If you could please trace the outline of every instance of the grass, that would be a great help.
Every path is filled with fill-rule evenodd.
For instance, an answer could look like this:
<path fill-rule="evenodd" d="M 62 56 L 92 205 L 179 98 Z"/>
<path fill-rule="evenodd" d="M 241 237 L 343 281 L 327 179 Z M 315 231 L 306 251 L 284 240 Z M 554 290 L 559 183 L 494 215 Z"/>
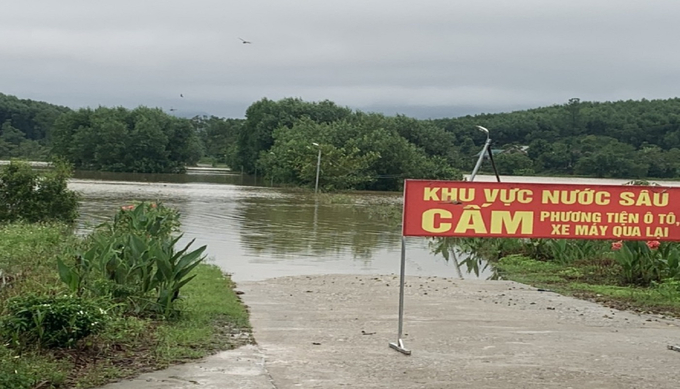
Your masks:
<path fill-rule="evenodd" d="M 252 342 L 247 310 L 233 290 L 234 284 L 217 266 L 204 264 L 198 267 L 195 272 L 196 278 L 187 284 L 182 290 L 183 299 L 181 303 L 182 316 L 177 321 L 163 324 L 156 329 L 160 339 L 155 355 L 160 362 L 171 363 L 183 360 L 203 357 L 205 353 L 229 349 L 245 343 Z"/>
<path fill-rule="evenodd" d="M 670 280 L 660 284 L 655 284 L 647 288 L 625 285 L 620 285 L 617 276 L 617 265 L 608 258 L 597 258 L 588 260 L 576 261 L 570 264 L 562 264 L 546 261 L 540 261 L 521 255 L 511 255 L 500 259 L 496 265 L 497 270 L 503 278 L 534 286 L 540 288 L 548 289 L 562 294 L 593 301 L 614 308 L 639 312 L 662 314 L 667 316 L 680 317 L 680 282 Z"/>
<path fill-rule="evenodd" d="M 55 270 L 57 255 L 67 249 L 77 244 L 77 239 L 72 235 L 67 227 L 57 224 L 20 224 L 0 225 L 0 301 L 31 291 L 38 291 L 45 292 L 51 289 L 60 287 L 58 274 Z"/>
<path fill-rule="evenodd" d="M 49 383 L 54 387 L 65 383 L 66 379 L 66 373 L 71 365 L 68 362 L 59 360 L 49 355 L 42 355 L 36 352 L 30 352 L 18 353 L 0 344 L 0 388 L 30 388 L 37 387 L 42 383 Z"/>
<path fill-rule="evenodd" d="M 91 388 L 122 378 L 180 363 L 252 342 L 247 310 L 233 289 L 234 284 L 217 266 L 202 264 L 193 270 L 196 277 L 181 289 L 180 316 L 171 320 L 159 320 L 129 316 L 112 316 L 103 332 L 83 339 L 73 349 L 40 349 L 36 347 L 18 350 L 12 348 L 5 342 L 0 343 L 0 388 Z M 0 226 L 0 270 L 5 278 L 0 287 L 0 317 L 6 315 L 5 304 L 8 298 L 26 293 L 64 293 L 66 289 L 59 280 L 56 269 L 56 258 L 63 252 L 79 244 L 79 240 L 65 226 L 53 225 L 12 224 Z"/>

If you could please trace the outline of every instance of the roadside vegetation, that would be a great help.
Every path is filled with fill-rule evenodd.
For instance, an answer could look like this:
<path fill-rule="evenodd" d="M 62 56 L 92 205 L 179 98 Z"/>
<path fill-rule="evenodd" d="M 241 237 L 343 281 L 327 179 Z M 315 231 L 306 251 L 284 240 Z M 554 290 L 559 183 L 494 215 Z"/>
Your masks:
<path fill-rule="evenodd" d="M 495 272 L 494 277 L 507 279 L 569 295 L 598 302 L 611 307 L 680 317 L 680 242 L 660 242 L 656 240 L 614 241 L 592 240 L 542 239 L 454 238 L 439 238 L 432 241 L 433 251 L 444 256 L 448 260 L 453 258 L 454 250 L 467 256 L 461 265 L 478 274 L 481 266 L 493 265 Z M 646 186 L 658 184 L 644 180 L 635 180 L 624 184 Z"/>
<path fill-rule="evenodd" d="M 0 176 L 0 208 L 5 210 L 0 221 L 0 388 L 87 388 L 191 359 L 251 342 L 247 311 L 233 290 L 234 284 L 216 267 L 205 263 L 204 246 L 197 248 L 190 242 L 180 244 L 178 212 L 161 204 L 149 202 L 125 205 L 109 220 L 84 237 L 75 236 L 71 222 L 77 213 L 76 195 L 65 188 L 65 169 L 50 179 L 32 172 L 25 165 L 15 163 L 2 168 Z M 38 194 L 34 203 L 23 204 L 20 213 L 9 213 L 7 209 L 15 211 L 17 202 L 8 204 L 7 189 L 18 189 L 17 183 L 23 183 L 25 192 L 50 190 L 50 197 L 62 207 L 44 206 Z M 48 209 L 45 218 L 34 218 Z M 37 180 L 29 180 L 34 173 Z"/>
<path fill-rule="evenodd" d="M 325 192 L 348 190 L 400 191 L 404 178 L 445 179 L 462 179 L 461 172 L 471 170 L 487 137 L 474 127 L 479 124 L 490 129 L 496 164 L 501 175 L 587 176 L 592 177 L 640 179 L 646 178 L 667 179 L 680 178 L 680 99 L 603 102 L 586 102 L 574 97 L 564 104 L 506 113 L 470 115 L 462 117 L 427 120 L 362 112 L 339 106 L 330 101 L 308 102 L 293 97 L 275 101 L 264 98 L 249 105 L 244 119 L 198 116 L 190 119 L 176 117 L 156 108 L 140 107 L 130 110 L 119 107 L 76 110 L 0 94 L 0 159 L 20 158 L 38 160 L 64 158 L 78 169 L 149 173 L 181 172 L 198 162 L 256 176 L 275 185 L 314 187 L 319 150 L 321 154 L 319 188 Z"/>
<path fill-rule="evenodd" d="M 465 258 L 458 263 L 464 269 L 479 274 L 483 266 L 493 266 L 495 278 L 507 279 L 568 295 L 598 302 L 611 307 L 680 317 L 680 244 L 675 242 L 637 241 L 564 240 L 548 239 L 453 238 L 439 238 L 432 241 L 433 251 L 442 255 L 449 260 L 453 260 L 452 250 L 458 254 L 457 258 Z"/>

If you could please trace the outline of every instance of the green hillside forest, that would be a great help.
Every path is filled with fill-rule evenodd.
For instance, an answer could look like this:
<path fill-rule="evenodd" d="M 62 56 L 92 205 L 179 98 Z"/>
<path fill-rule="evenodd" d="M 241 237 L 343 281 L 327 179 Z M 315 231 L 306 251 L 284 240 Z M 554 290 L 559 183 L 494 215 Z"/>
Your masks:
<path fill-rule="evenodd" d="M 201 116 L 189 119 L 176 117 L 156 108 L 97 107 L 74 110 L 64 107 L 0 94 L 0 159 L 50 160 L 57 158 L 70 162 L 77 169 L 125 172 L 178 173 L 200 161 L 226 165 L 236 171 L 254 174 L 281 185 L 314 186 L 318 153 L 322 154 L 320 187 L 324 190 L 400 190 L 404 178 L 459 179 L 473 167 L 487 136 L 474 127 L 480 125 L 490 129 L 495 162 L 502 175 L 568 175 L 632 179 L 680 179 L 680 99 L 603 102 L 587 102 L 574 98 L 563 104 L 513 112 L 428 120 L 363 112 L 340 106 L 330 101 L 309 102 L 293 98 L 275 101 L 264 98 L 251 104 L 242 119 Z"/>

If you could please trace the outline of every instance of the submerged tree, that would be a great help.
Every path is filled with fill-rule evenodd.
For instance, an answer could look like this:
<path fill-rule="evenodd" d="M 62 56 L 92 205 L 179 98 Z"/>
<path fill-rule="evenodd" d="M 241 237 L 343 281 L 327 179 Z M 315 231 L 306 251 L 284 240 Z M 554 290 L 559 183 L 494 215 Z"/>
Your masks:
<path fill-rule="evenodd" d="M 292 127 L 297 120 L 306 117 L 316 123 L 331 123 L 347 117 L 351 114 L 351 109 L 340 107 L 328 100 L 319 102 L 305 102 L 300 99 L 288 98 L 277 101 L 273 101 L 265 98 L 252 104 L 246 111 L 246 120 L 240 130 L 237 140 L 238 147 L 232 168 L 236 169 L 241 167 L 248 173 L 255 173 L 257 160 L 261 152 L 268 150 L 272 147 L 274 141 L 273 136 L 274 130 L 281 127 Z"/>
<path fill-rule="evenodd" d="M 315 181 L 318 150 L 322 151 L 319 185 L 326 190 L 351 189 L 376 190 L 400 190 L 405 178 L 461 179 L 463 175 L 456 169 L 452 168 L 447 160 L 440 156 L 429 156 L 423 150 L 399 135 L 395 129 L 390 127 L 390 119 L 380 115 L 358 114 L 347 120 L 342 120 L 326 124 L 316 122 L 309 118 L 300 119 L 290 127 L 283 126 L 275 130 L 273 134 L 274 143 L 271 149 L 261 152 L 258 162 L 259 170 L 276 181 L 299 185 L 313 185 Z"/>
<path fill-rule="evenodd" d="M 159 109 L 140 107 L 130 111 L 122 107 L 114 108 L 100 107 L 96 109 L 83 109 L 62 115 L 55 124 L 53 132 L 52 152 L 57 156 L 61 157 L 74 164 L 76 168 L 109 171 L 155 173 L 174 173 L 184 171 L 186 166 L 195 164 L 201 156 L 201 148 L 194 129 L 189 120 L 174 117 L 166 114 Z"/>

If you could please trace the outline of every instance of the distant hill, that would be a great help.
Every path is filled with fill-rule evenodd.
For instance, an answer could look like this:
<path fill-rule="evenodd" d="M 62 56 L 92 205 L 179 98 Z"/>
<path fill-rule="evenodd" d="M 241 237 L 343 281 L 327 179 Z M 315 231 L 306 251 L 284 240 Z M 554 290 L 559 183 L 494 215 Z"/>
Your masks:
<path fill-rule="evenodd" d="M 479 139 L 483 138 L 482 134 L 476 132 L 475 125 L 482 125 L 492 131 L 491 137 L 497 145 L 512 144 L 527 144 L 537 139 L 543 139 L 550 142 L 584 136 L 595 136 L 610 137 L 624 143 L 632 145 L 637 148 L 647 144 L 657 145 L 663 149 L 680 148 L 680 98 L 658 100 L 633 100 L 610 102 L 583 102 L 578 99 L 572 99 L 565 104 L 506 113 L 486 114 L 445 119 L 431 120 L 462 139 L 467 137 Z"/>
<path fill-rule="evenodd" d="M 398 115 L 386 125 L 429 155 L 445 158 L 450 165 L 463 171 L 471 169 L 486 138 L 485 134 L 477 130 L 477 125 L 489 128 L 494 150 L 521 150 L 521 152 L 498 152 L 497 164 L 502 174 L 547 174 L 626 178 L 680 178 L 680 98 L 602 102 L 589 102 L 574 98 L 563 104 L 504 113 L 469 115 L 440 119 L 420 120 Z M 55 119 L 71 109 L 49 103 L 23 99 L 0 93 L 0 158 L 28 157 L 46 159 L 49 136 Z M 272 145 L 266 144 L 249 152 L 235 141 L 239 135 L 260 127 L 269 116 L 256 116 L 257 110 L 250 112 L 255 103 L 250 108 L 247 121 L 217 118 L 204 111 L 181 109 L 165 112 L 176 117 L 192 119 L 193 127 L 200 137 L 205 156 L 222 163 L 232 155 L 242 156 L 238 165 L 254 164 L 262 151 L 266 151 Z M 274 117 L 291 127 L 300 115 L 298 107 L 310 104 L 294 99 L 284 99 L 279 102 L 269 102 L 276 108 Z M 344 116 L 323 121 L 332 122 L 338 120 L 361 121 L 364 114 L 345 107 L 342 111 Z"/>
<path fill-rule="evenodd" d="M 603 177 L 638 178 L 680 178 L 680 98 L 651 100 L 604 102 L 588 102 L 573 98 L 565 104 L 507 113 L 487 114 L 447 119 L 432 120 L 431 122 L 452 134 L 458 151 L 468 158 L 478 152 L 485 140 L 485 135 L 474 127 L 480 125 L 488 128 L 495 148 L 505 148 L 515 145 L 529 145 L 527 153 L 504 156 L 499 162 L 507 174 L 572 174 Z"/>
<path fill-rule="evenodd" d="M 68 107 L 59 106 L 43 102 L 26 99 L 20 99 L 14 96 L 4 94 L 0 93 L 0 125 L 10 126 L 21 131 L 26 139 L 35 140 L 40 140 L 46 138 L 56 118 L 65 112 L 71 111 Z"/>

